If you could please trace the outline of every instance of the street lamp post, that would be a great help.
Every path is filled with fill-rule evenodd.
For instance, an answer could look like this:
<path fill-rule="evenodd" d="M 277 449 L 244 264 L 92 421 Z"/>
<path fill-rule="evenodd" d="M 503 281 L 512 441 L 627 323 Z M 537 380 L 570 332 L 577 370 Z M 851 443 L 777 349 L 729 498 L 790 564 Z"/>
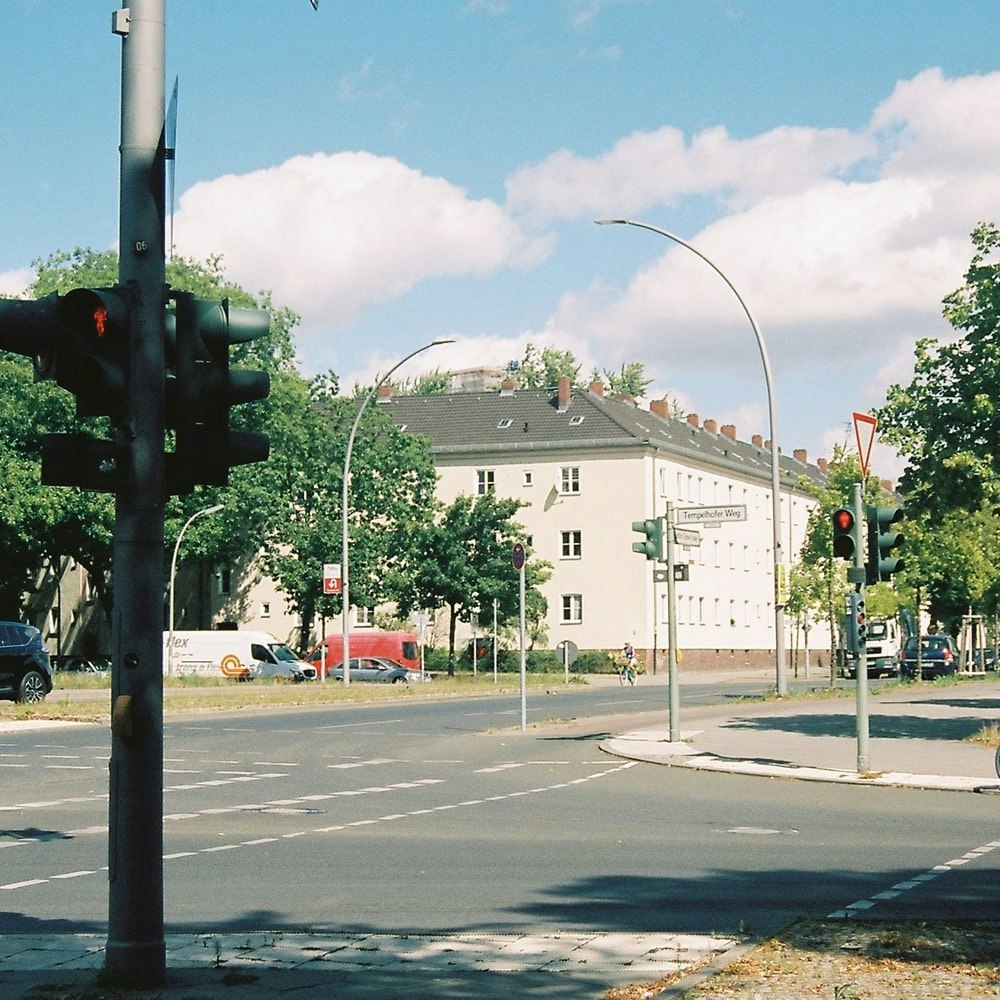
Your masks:
<path fill-rule="evenodd" d="M 781 602 L 778 587 L 779 576 L 782 559 L 779 455 L 776 427 L 776 404 L 770 365 L 763 335 L 750 309 L 737 289 L 723 271 L 702 252 L 678 236 L 661 228 L 639 221 L 624 219 L 596 220 L 599 225 L 617 224 L 638 227 L 658 234 L 686 248 L 707 263 L 725 282 L 736 297 L 744 311 L 754 331 L 763 367 L 768 402 L 770 437 L 770 462 L 772 502 L 774 608 L 775 612 L 775 655 L 776 689 L 778 695 L 787 695 L 787 680 L 785 658 L 784 607 Z"/>
<path fill-rule="evenodd" d="M 167 649 L 168 675 L 172 676 L 173 672 L 172 657 L 173 639 L 175 627 L 175 581 L 176 567 L 180 545 L 186 530 L 196 518 L 223 510 L 223 504 L 218 504 L 198 511 L 189 518 L 182 527 L 174 546 L 170 572 L 169 591 L 169 623 Z"/>
<path fill-rule="evenodd" d="M 349 558 L 348 511 L 350 466 L 355 438 L 364 412 L 381 387 L 394 372 L 415 356 L 433 347 L 454 342 L 452 338 L 438 338 L 418 348 L 401 359 L 380 378 L 369 392 L 358 409 L 350 430 L 345 453 L 342 483 L 342 588 L 342 649 L 343 683 L 346 687 L 350 684 L 349 666 L 350 653 L 349 644 Z M 325 679 L 326 669 L 324 656 L 323 675 Z"/>

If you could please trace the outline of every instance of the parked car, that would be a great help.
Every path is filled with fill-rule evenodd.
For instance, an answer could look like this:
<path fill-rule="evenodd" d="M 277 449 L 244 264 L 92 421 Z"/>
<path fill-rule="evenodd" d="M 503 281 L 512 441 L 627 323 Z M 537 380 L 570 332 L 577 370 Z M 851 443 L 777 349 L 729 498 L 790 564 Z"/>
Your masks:
<path fill-rule="evenodd" d="M 430 680 L 427 675 L 421 676 L 421 672 L 405 668 L 394 661 L 379 657 L 360 657 L 350 659 L 350 682 L 396 683 L 419 682 L 423 679 Z M 341 664 L 328 672 L 328 678 L 343 680 L 343 669 Z"/>
<path fill-rule="evenodd" d="M 0 625 L 0 698 L 32 703 L 41 702 L 52 689 L 52 680 L 49 653 L 38 629 L 25 623 L 2 621 Z"/>
<path fill-rule="evenodd" d="M 288 682 L 299 683 L 316 679 L 316 673 L 315 668 L 300 661 L 286 661 L 280 660 L 276 662 L 258 662 L 257 667 L 256 679 L 276 679 Z"/>
<path fill-rule="evenodd" d="M 60 670 L 66 672 L 76 673 L 99 674 L 104 675 L 109 671 L 110 663 L 108 659 L 97 657 L 93 658 L 82 656 L 68 656 L 62 663 Z"/>
<path fill-rule="evenodd" d="M 922 679 L 930 679 L 953 674 L 957 668 L 959 652 L 956 643 L 950 636 L 943 634 L 912 636 L 907 638 L 900 652 L 900 671 L 902 676 L 912 678 L 916 677 L 918 643 L 920 652 L 920 670 Z"/>

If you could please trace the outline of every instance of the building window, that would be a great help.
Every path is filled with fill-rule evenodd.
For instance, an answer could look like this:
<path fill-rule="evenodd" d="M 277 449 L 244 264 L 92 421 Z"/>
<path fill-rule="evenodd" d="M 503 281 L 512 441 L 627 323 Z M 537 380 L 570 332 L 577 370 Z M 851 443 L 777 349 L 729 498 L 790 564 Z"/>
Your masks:
<path fill-rule="evenodd" d="M 218 571 L 217 576 L 218 594 L 221 596 L 229 596 L 231 593 L 231 570 L 227 569 Z"/>
<path fill-rule="evenodd" d="M 562 467 L 561 472 L 561 477 L 560 492 L 563 494 L 579 494 L 580 490 L 580 472 L 579 467 Z"/>
<path fill-rule="evenodd" d="M 578 530 L 573 531 L 565 531 L 561 533 L 561 554 L 563 559 L 574 558 L 580 558 L 582 554 L 582 532 Z"/>
<path fill-rule="evenodd" d="M 582 607 L 583 603 L 581 594 L 564 594 L 561 599 L 561 624 L 577 624 L 582 623 L 583 615 Z"/>
<path fill-rule="evenodd" d="M 495 471 L 491 469 L 482 469 L 477 471 L 477 489 L 478 495 L 484 495 L 488 492 L 495 490 Z"/>
<path fill-rule="evenodd" d="M 529 487 L 533 486 L 533 470 L 523 470 L 523 475 L 522 486 Z"/>
<path fill-rule="evenodd" d="M 270 602 L 261 602 L 261 608 L 260 617 L 263 619 L 270 618 L 271 614 L 271 606 Z"/>
<path fill-rule="evenodd" d="M 354 610 L 354 624 L 359 627 L 374 627 L 375 623 L 374 618 L 374 608 L 366 606 L 357 606 Z"/>

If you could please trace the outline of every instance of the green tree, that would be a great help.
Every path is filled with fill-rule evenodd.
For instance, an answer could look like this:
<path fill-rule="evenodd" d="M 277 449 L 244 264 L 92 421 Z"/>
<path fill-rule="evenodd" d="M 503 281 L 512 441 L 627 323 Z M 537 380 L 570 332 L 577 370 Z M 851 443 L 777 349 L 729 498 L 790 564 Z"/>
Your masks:
<path fill-rule="evenodd" d="M 887 393 L 887 405 L 877 411 L 881 440 L 894 446 L 908 462 L 899 486 L 913 508 L 936 516 L 958 508 L 973 512 L 984 506 L 995 510 L 1000 504 L 1000 338 L 1000 263 L 986 261 L 1000 246 L 1000 230 L 993 224 L 980 224 L 971 235 L 976 250 L 965 276 L 965 285 L 945 298 L 943 314 L 955 329 L 964 333 L 954 340 L 921 339 L 916 346 L 914 376 L 908 386 L 893 385 Z"/>
<path fill-rule="evenodd" d="M 915 348 L 914 376 L 908 386 L 894 385 L 888 391 L 886 405 L 877 411 L 881 440 L 895 447 L 908 463 L 899 485 L 906 498 L 904 577 L 922 604 L 925 596 L 932 619 L 953 631 L 969 606 L 995 616 L 1000 585 L 1000 563 L 995 559 L 1000 495 L 1000 304 L 1000 264 L 995 258 L 1000 246 L 1000 229 L 993 223 L 981 223 L 971 235 L 974 251 L 963 286 L 943 299 L 943 315 L 960 335 L 953 340 L 921 339 Z"/>
<path fill-rule="evenodd" d="M 491 491 L 477 498 L 461 495 L 415 532 L 405 573 L 396 576 L 396 600 L 401 612 L 407 614 L 417 610 L 444 607 L 448 609 L 448 673 L 454 676 L 456 627 L 458 621 L 469 622 L 472 614 L 492 606 L 493 600 L 497 599 L 500 619 L 506 620 L 519 614 L 519 579 L 510 562 L 514 543 L 523 537 L 523 530 L 513 518 L 522 505 L 518 500 L 499 497 Z M 545 567 L 539 563 L 535 568 L 536 573 L 545 573 Z"/>
<path fill-rule="evenodd" d="M 517 372 L 519 384 L 525 389 L 541 389 L 556 386 L 560 377 L 568 376 L 573 384 L 578 383 L 580 365 L 570 350 L 559 350 L 553 347 L 537 348 L 534 344 L 529 342 L 526 347 Z"/>
<path fill-rule="evenodd" d="M 647 377 L 645 371 L 645 365 L 641 362 L 622 363 L 620 370 L 616 372 L 605 369 L 604 374 L 607 381 L 608 393 L 611 397 L 620 396 L 628 396 L 636 399 L 644 397 L 646 390 L 653 380 Z"/>

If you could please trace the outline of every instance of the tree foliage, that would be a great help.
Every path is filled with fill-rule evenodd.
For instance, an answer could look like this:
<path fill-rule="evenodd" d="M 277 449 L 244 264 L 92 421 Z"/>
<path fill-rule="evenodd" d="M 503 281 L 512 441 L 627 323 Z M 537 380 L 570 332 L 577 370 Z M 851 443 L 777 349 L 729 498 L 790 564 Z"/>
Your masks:
<path fill-rule="evenodd" d="M 994 224 L 982 223 L 971 233 L 974 252 L 962 286 L 944 299 L 943 315 L 959 334 L 952 340 L 921 339 L 916 345 L 914 375 L 908 386 L 894 385 L 888 390 L 886 406 L 877 411 L 882 440 L 894 446 L 908 463 L 899 485 L 906 498 L 906 568 L 904 579 L 928 596 L 931 619 L 954 632 L 962 614 L 972 607 L 995 618 L 998 612 L 997 593 L 1000 588 L 1000 561 L 997 550 L 997 516 L 1000 511 L 1000 263 L 994 259 L 1000 247 L 1000 229 Z"/>
<path fill-rule="evenodd" d="M 475 498 L 462 494 L 415 531 L 404 572 L 396 575 L 396 597 L 401 613 L 406 614 L 422 609 L 445 607 L 449 614 L 449 674 L 454 674 L 456 625 L 458 621 L 469 622 L 473 613 L 486 613 L 496 599 L 500 622 L 519 615 L 519 578 L 511 563 L 512 546 L 523 537 L 523 531 L 513 518 L 522 505 L 519 500 L 498 497 L 492 490 Z M 529 560 L 526 569 L 526 586 L 530 583 L 532 589 L 547 578 L 548 567 L 538 560 Z"/>

